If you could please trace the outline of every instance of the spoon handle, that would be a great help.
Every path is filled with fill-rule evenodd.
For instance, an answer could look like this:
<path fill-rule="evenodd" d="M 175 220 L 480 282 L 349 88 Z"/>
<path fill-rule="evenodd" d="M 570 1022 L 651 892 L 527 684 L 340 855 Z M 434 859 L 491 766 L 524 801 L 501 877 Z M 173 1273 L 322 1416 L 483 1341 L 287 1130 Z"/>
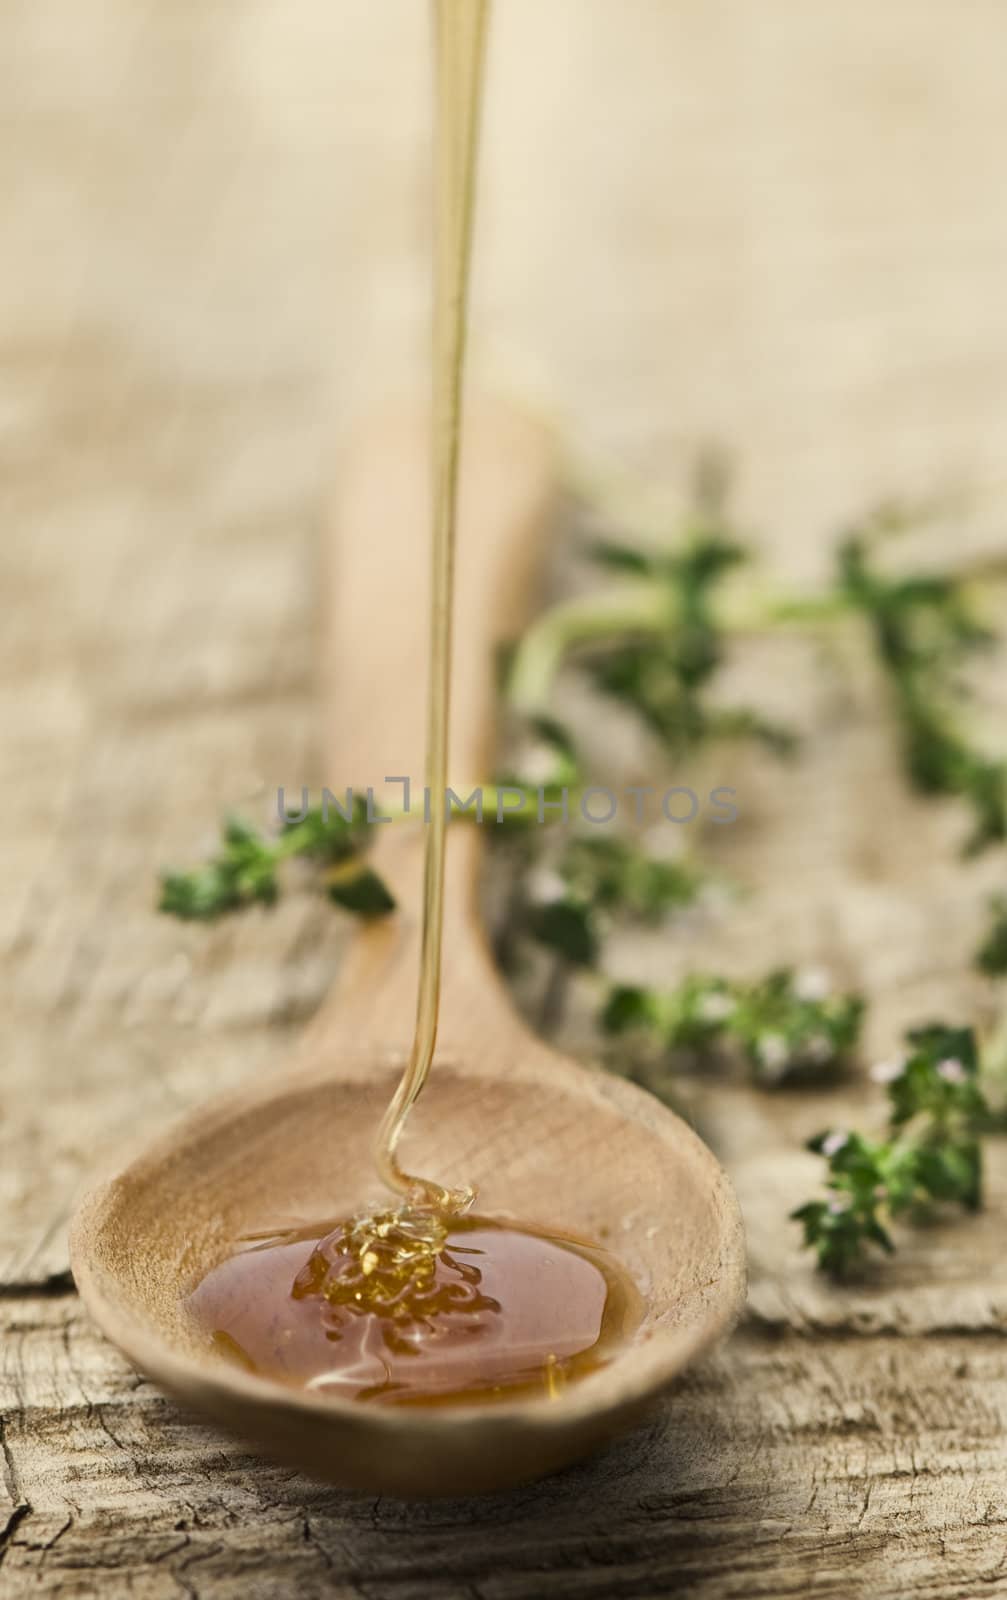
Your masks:
<path fill-rule="evenodd" d="M 393 918 L 358 930 L 327 1015 L 333 1027 L 374 1038 L 373 1026 L 405 1048 L 415 1000 L 424 828 L 423 781 L 429 590 L 430 420 L 415 408 L 404 408 L 371 423 L 354 438 L 339 473 L 324 579 L 325 782 L 341 802 L 348 787 L 374 790 L 375 805 L 402 806 L 404 778 L 410 782 L 410 819 L 378 824 L 373 862 L 391 887 L 399 907 Z M 463 431 L 449 768 L 451 786 L 462 799 L 491 778 L 497 705 L 497 646 L 514 637 L 526 618 L 558 489 L 555 440 L 539 423 L 499 402 L 482 399 L 467 407 Z M 490 806 L 480 827 L 464 820 L 451 827 L 447 857 L 442 1041 L 451 1027 L 453 996 L 464 986 L 468 1012 L 475 989 L 495 989 L 475 906 L 478 868 L 484 831 L 497 825 Z"/>

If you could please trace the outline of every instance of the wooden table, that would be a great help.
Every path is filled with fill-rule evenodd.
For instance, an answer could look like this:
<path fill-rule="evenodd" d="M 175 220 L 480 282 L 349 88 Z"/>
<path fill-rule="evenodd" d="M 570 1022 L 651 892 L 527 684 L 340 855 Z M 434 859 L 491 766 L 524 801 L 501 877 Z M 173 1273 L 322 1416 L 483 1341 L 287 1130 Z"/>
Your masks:
<path fill-rule="evenodd" d="M 261 1463 L 158 1396 L 88 1326 L 67 1271 L 65 1227 L 75 1191 L 114 1146 L 282 1055 L 331 980 L 344 934 L 337 917 L 308 897 L 205 931 L 153 915 L 156 869 L 200 854 L 222 809 L 321 776 L 313 739 L 314 559 L 338 418 L 424 353 L 427 52 L 419 0 L 5 0 L 0 21 L 4 246 L 0 289 L 4 800 L 0 822 L 4 1015 L 0 1268 L 2 1443 L 0 1594 L 536 1600 L 541 1596 L 1007 1596 L 1005 1161 L 994 1150 L 987 1215 L 909 1242 L 890 1273 L 848 1295 L 824 1288 L 801 1257 L 784 1213 L 817 1179 L 800 1137 L 839 1116 L 876 1116 L 875 1090 L 828 1099 L 692 1087 L 690 1108 L 735 1173 L 749 1225 L 753 1283 L 748 1321 L 726 1350 L 691 1373 L 651 1425 L 589 1465 L 502 1499 L 423 1506 L 351 1499 Z M 719 437 L 737 452 L 740 506 L 770 562 L 799 582 L 822 572 L 835 523 L 883 491 L 968 493 L 933 537 L 955 551 L 1002 548 L 1007 495 L 1007 208 L 1007 21 L 1000 0 L 830 0 L 803 8 L 780 0 L 506 0 L 498 9 L 480 244 L 476 352 L 482 371 L 553 409 L 586 459 L 642 471 L 656 501 L 675 503 L 697 441 Z M 902 1025 L 928 1010 L 981 1019 L 991 998 L 965 971 L 984 890 L 1003 877 L 1002 857 L 958 869 L 959 812 L 907 802 L 854 664 L 820 674 L 791 646 L 756 646 L 737 669 L 809 729 L 803 760 L 785 782 L 756 762 L 737 776 L 749 809 L 726 854 L 759 890 L 724 928 L 717 958 L 743 969 L 757 953 L 817 962 L 872 993 L 869 1049 L 889 1053 Z M 666 941 L 615 955 L 656 973 L 684 954 Z"/>

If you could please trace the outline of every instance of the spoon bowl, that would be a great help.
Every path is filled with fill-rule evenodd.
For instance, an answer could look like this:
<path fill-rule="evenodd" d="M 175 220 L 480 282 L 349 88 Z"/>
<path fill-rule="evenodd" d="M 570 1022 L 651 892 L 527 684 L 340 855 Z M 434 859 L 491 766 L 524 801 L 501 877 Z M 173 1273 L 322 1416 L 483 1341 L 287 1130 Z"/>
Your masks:
<path fill-rule="evenodd" d="M 689 1361 L 731 1327 L 745 1294 L 741 1221 L 731 1185 L 712 1155 L 685 1124 L 642 1089 L 562 1057 L 530 1033 L 516 1015 L 488 953 L 476 907 L 479 861 L 488 820 L 452 823 L 448 845 L 443 1018 L 431 1081 L 412 1114 L 401 1152 L 405 1167 L 448 1184 L 475 1184 L 479 1213 L 598 1241 L 627 1269 L 646 1303 L 641 1326 L 605 1365 L 554 1397 L 401 1409 L 340 1399 L 244 1371 L 217 1352 L 184 1303 L 196 1284 L 249 1234 L 348 1216 L 381 1196 L 371 1157 L 376 1127 L 404 1065 L 415 1001 L 423 820 L 379 826 L 375 864 L 397 895 L 396 914 L 358 930 L 336 987 L 288 1067 L 192 1114 L 86 1196 L 73 1223 L 71 1253 L 77 1285 L 95 1320 L 135 1365 L 168 1391 L 291 1464 L 349 1488 L 398 1495 L 460 1494 L 502 1488 L 565 1465 L 634 1421 Z M 408 413 L 360 442 L 343 477 L 336 525 L 342 573 L 329 579 L 328 678 L 342 778 L 379 786 L 389 775 L 418 773 L 422 723 L 416 665 L 423 614 L 423 547 L 411 529 L 425 494 L 425 429 Z M 493 696 L 491 645 L 516 627 L 554 496 L 551 442 L 528 419 L 485 405 L 468 424 L 462 494 L 453 751 L 461 773 L 485 772 Z M 373 622 L 379 602 L 390 629 L 382 645 Z"/>
<path fill-rule="evenodd" d="M 644 1295 L 643 1325 L 604 1369 L 577 1382 L 556 1399 L 424 1410 L 389 1408 L 321 1396 L 249 1374 L 211 1352 L 183 1302 L 196 1281 L 232 1251 L 235 1238 L 278 1223 L 266 1197 L 282 1202 L 285 1223 L 346 1214 L 376 1192 L 369 1157 L 374 1125 L 398 1075 L 369 1061 L 343 1062 L 341 1074 L 221 1102 L 166 1138 L 89 1197 L 78 1217 L 74 1270 L 93 1315 L 136 1365 L 166 1389 L 298 1467 L 356 1490 L 404 1495 L 466 1493 L 500 1488 L 564 1465 L 635 1419 L 690 1359 L 726 1330 L 736 1313 L 743 1287 L 739 1220 L 730 1187 L 706 1149 L 682 1122 L 632 1085 L 581 1071 L 540 1052 L 526 1055 L 504 1079 L 470 1064 L 440 1062 L 410 1131 L 410 1154 L 421 1152 L 430 1170 L 478 1184 L 480 1211 L 577 1233 L 609 1245 Z"/>

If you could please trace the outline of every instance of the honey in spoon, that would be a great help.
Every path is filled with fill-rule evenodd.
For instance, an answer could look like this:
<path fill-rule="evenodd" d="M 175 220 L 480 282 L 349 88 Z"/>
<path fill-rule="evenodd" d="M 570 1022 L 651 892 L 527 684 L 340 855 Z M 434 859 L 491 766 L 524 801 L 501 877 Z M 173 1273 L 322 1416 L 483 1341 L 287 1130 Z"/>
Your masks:
<path fill-rule="evenodd" d="M 600 1368 L 640 1320 L 639 1296 L 608 1252 L 579 1241 L 476 1216 L 436 1218 L 436 1248 L 426 1235 L 414 1250 L 416 1210 L 406 1207 L 346 1222 L 320 1237 L 318 1227 L 252 1246 L 213 1269 L 190 1298 L 191 1307 L 221 1353 L 254 1373 L 336 1397 L 394 1405 L 484 1403 L 533 1395 L 556 1398 L 570 1382 Z"/>
<path fill-rule="evenodd" d="M 414 1038 L 409 1062 L 378 1131 L 376 1161 L 379 1177 L 402 1198 L 396 1207 L 251 1240 L 207 1275 L 189 1299 L 189 1308 L 222 1354 L 265 1376 L 336 1396 L 398 1405 L 484 1402 L 533 1394 L 556 1397 L 570 1381 L 599 1368 L 640 1320 L 642 1305 L 631 1281 L 608 1251 L 584 1241 L 472 1214 L 473 1190 L 451 1190 L 403 1171 L 396 1154 L 406 1119 L 428 1078 L 436 1045 L 440 989 L 447 807 L 435 804 L 426 830 L 419 984 Z M 426 780 L 431 796 L 444 796 L 447 790 L 454 559 L 468 284 L 478 130 L 489 0 L 433 0 L 436 76 L 432 569 Z"/>

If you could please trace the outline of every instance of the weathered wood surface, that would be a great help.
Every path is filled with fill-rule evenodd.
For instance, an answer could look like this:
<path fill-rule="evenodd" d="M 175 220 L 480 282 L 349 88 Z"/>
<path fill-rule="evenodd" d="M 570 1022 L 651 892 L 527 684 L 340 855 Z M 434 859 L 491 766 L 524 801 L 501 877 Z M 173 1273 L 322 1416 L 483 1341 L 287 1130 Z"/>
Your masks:
<path fill-rule="evenodd" d="M 874 1091 L 763 1100 L 740 1089 L 688 1090 L 691 1110 L 732 1167 L 749 1221 L 753 1276 L 750 1325 L 645 1432 L 578 1472 L 496 1502 L 412 1508 L 342 1499 L 249 1459 L 160 1400 L 89 1330 L 66 1279 L 65 1223 L 76 1189 L 114 1146 L 285 1054 L 337 970 L 344 931 L 308 898 L 215 930 L 186 930 L 151 915 L 156 868 L 200 853 L 222 808 L 323 777 L 314 743 L 314 558 L 335 421 L 363 391 L 422 356 L 427 59 L 424 8 L 407 0 L 136 4 L 124 0 L 6 0 L 0 25 L 4 271 L 0 278 L 0 421 L 3 787 L 0 845 L 3 1008 L 0 1281 L 6 1503 L 0 1593 L 441 1596 L 825 1594 L 940 1597 L 1006 1594 L 1004 1157 L 997 1153 L 988 1217 L 917 1240 L 882 1283 L 842 1296 L 815 1281 L 782 1215 L 815 1177 L 799 1139 L 821 1122 L 873 1115 Z M 506 0 L 498 18 L 479 267 L 477 353 L 484 369 L 546 398 L 584 446 L 638 465 L 676 496 L 693 444 L 713 435 L 738 450 L 741 503 L 770 561 L 799 579 L 821 572 L 835 521 L 879 493 L 969 490 L 953 550 L 1003 548 L 1007 446 L 1007 221 L 1000 190 L 1007 135 L 1007 25 L 997 0 L 742 6 L 738 0 Z M 796 643 L 743 655 L 741 681 L 810 730 L 801 765 L 782 777 L 759 763 L 733 771 L 750 820 L 725 841 L 728 862 L 760 890 L 727 920 L 691 932 L 727 964 L 796 957 L 872 992 L 871 1052 L 889 1054 L 902 1024 L 931 1009 L 983 1017 L 992 997 L 962 971 L 998 861 L 956 866 L 957 811 L 906 804 L 854 662 L 819 661 Z M 612 952 L 621 971 L 667 973 L 690 952 L 674 938 Z M 526 54 L 532 15 L 543 19 L 536 54 Z"/>
<path fill-rule="evenodd" d="M 0 1577 L 11 1594 L 264 1597 L 336 1595 L 381 1600 L 538 1600 L 545 1594 L 617 1600 L 665 1594 L 705 1597 L 903 1595 L 966 1599 L 1007 1594 L 1007 1520 L 1003 1492 L 1003 1435 L 1007 1419 L 1007 1380 L 999 1338 L 777 1340 L 740 1334 L 728 1352 L 685 1377 L 673 1403 L 647 1426 L 590 1464 L 505 1496 L 421 1505 L 339 1494 L 253 1458 L 172 1406 L 122 1365 L 88 1326 L 74 1297 L 64 1295 L 4 1309 L 4 1387 L 18 1402 L 6 1425 L 8 1531 Z"/>

